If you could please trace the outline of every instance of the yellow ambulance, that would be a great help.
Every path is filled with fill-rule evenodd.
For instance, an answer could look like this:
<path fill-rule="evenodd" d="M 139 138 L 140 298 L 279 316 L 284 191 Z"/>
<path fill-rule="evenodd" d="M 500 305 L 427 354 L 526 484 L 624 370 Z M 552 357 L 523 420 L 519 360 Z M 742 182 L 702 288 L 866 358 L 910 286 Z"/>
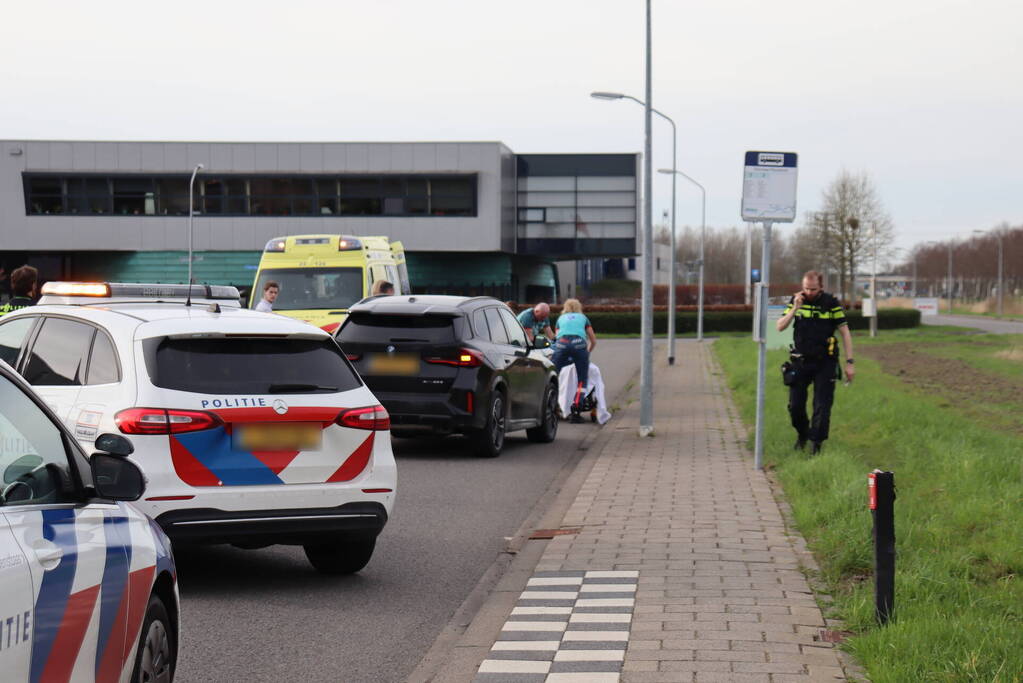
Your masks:
<path fill-rule="evenodd" d="M 262 298 L 265 283 L 278 282 L 279 290 L 272 312 L 307 321 L 332 333 L 343 322 L 350 306 L 370 294 L 374 281 L 385 280 L 394 285 L 394 294 L 409 294 L 410 288 L 403 247 L 400 242 L 392 242 L 385 236 L 319 235 L 296 235 L 271 239 L 266 245 L 260 260 L 249 303 L 252 309 Z"/>

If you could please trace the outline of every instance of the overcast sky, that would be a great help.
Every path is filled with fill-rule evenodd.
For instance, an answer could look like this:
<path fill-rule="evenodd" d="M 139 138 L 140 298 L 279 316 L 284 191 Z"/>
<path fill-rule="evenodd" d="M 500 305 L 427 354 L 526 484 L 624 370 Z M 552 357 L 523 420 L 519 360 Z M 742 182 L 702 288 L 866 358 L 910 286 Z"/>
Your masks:
<path fill-rule="evenodd" d="M 591 90 L 617 91 L 644 98 L 644 3 L 640 0 L 416 0 L 357 0 L 266 2 L 48 2 L 7 3 L 0 49 L 0 138 L 255 141 L 407 141 L 500 140 L 519 153 L 643 151 L 643 109 L 632 102 L 591 100 Z M 869 172 L 896 225 L 901 246 L 1023 220 L 1023 49 L 1023 5 L 1017 0 L 861 0 L 855 3 L 826 0 L 707 0 L 700 2 L 654 0 L 653 104 L 678 124 L 678 167 L 704 184 L 708 193 L 708 226 L 738 225 L 744 150 L 796 151 L 799 155 L 799 213 L 819 208 L 821 191 L 842 168 Z M 679 225 L 699 223 L 699 192 L 679 183 Z M 669 125 L 655 120 L 654 168 L 672 165 Z M 670 204 L 670 178 L 654 177 L 655 221 Z"/>

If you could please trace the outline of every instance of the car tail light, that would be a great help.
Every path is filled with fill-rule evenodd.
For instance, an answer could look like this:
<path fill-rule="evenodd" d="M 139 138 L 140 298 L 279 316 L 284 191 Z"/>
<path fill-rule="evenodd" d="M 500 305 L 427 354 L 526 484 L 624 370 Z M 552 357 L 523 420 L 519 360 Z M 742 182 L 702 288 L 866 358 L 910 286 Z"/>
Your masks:
<path fill-rule="evenodd" d="M 469 368 L 480 367 L 483 363 L 484 358 L 482 353 L 473 349 L 461 348 L 453 356 L 433 357 L 428 357 L 424 359 L 427 363 L 451 365 L 457 367 L 465 367 Z"/>
<path fill-rule="evenodd" d="M 474 392 L 470 391 L 466 391 L 466 411 L 471 414 L 474 410 Z"/>
<path fill-rule="evenodd" d="M 155 434 L 172 434 L 205 430 L 222 425 L 222 420 L 214 414 L 201 411 L 170 410 L 151 408 L 131 408 L 118 412 L 115 416 L 115 421 L 122 433 L 150 435 Z"/>
<path fill-rule="evenodd" d="M 346 358 L 351 362 L 355 362 L 361 359 L 362 354 L 352 353 L 346 353 Z"/>
<path fill-rule="evenodd" d="M 382 405 L 344 410 L 335 421 L 339 425 L 358 429 L 373 430 L 390 430 L 390 418 L 388 413 Z"/>

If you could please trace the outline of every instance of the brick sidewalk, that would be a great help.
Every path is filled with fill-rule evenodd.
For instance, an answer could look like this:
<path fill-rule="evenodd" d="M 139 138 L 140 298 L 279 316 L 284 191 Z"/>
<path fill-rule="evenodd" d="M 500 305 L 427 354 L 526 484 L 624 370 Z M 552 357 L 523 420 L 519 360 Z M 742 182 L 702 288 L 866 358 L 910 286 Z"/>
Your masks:
<path fill-rule="evenodd" d="M 630 402 L 606 427 L 591 448 L 596 451 L 594 465 L 561 523 L 562 528 L 581 527 L 578 534 L 558 536 L 551 540 L 475 678 L 478 683 L 531 682 L 752 681 L 772 683 L 846 680 L 838 652 L 818 638 L 826 624 L 799 566 L 798 555 L 765 475 L 756 471 L 744 445 L 745 433 L 725 388 L 708 343 L 682 341 L 677 366 L 669 368 L 660 353 L 655 363 L 655 436 L 643 439 L 637 436 L 639 404 L 633 389 Z"/>

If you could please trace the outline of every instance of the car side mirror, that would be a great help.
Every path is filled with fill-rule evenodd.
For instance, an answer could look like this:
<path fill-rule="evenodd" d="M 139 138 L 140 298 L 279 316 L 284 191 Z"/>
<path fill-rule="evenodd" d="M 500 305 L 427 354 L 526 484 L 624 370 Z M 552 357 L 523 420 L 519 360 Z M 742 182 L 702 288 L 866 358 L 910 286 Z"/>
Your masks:
<path fill-rule="evenodd" d="M 132 455 L 134 451 L 134 447 L 130 440 L 120 434 L 105 433 L 97 437 L 94 445 L 97 451 L 108 453 L 117 456 L 126 457 Z"/>
<path fill-rule="evenodd" d="M 532 347 L 533 349 L 540 350 L 550 347 L 550 341 L 546 336 L 542 335 L 534 336 Z"/>
<path fill-rule="evenodd" d="M 102 453 L 96 453 L 91 457 L 90 462 L 93 478 L 94 487 L 99 497 L 112 500 L 123 501 L 135 501 L 142 497 L 145 490 L 145 478 L 140 468 L 133 462 L 123 457 Z"/>

